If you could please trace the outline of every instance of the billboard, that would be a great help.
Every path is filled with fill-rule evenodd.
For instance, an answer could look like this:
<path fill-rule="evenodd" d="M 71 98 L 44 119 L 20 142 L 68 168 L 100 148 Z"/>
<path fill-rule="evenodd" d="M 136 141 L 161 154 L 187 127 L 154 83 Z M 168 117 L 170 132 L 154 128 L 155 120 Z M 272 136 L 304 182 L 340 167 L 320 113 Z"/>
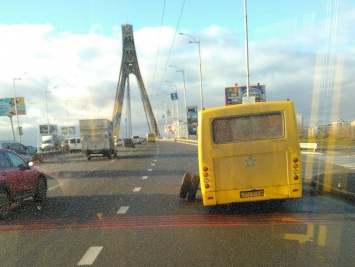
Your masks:
<path fill-rule="evenodd" d="M 233 87 L 229 87 L 225 88 L 225 101 L 226 105 L 242 104 L 243 102 L 243 97 L 246 97 L 247 93 L 247 87 L 245 86 L 237 86 Z M 249 96 L 254 96 L 255 98 L 255 102 L 266 102 L 265 85 L 261 85 L 257 84 L 259 85 L 250 85 L 249 88 Z"/>
<path fill-rule="evenodd" d="M 45 125 L 39 125 L 40 136 L 41 135 L 48 135 L 48 126 L 47 124 Z M 52 135 L 57 135 L 58 133 L 58 129 L 57 125 L 49 125 L 49 134 Z"/>
<path fill-rule="evenodd" d="M 17 115 L 26 115 L 26 111 L 24 98 L 22 97 L 16 97 L 16 106 L 15 108 L 14 98 L 1 98 L 0 101 L 0 116 L 15 116 L 16 114 L 16 107 L 17 109 Z"/>
<path fill-rule="evenodd" d="M 165 133 L 173 133 L 177 130 L 176 129 L 175 125 L 165 125 L 164 127 Z"/>
<path fill-rule="evenodd" d="M 75 135 L 76 133 L 75 127 L 63 127 L 61 129 L 62 135 L 70 135 Z M 69 134 L 68 134 L 68 130 L 67 129 L 69 128 Z"/>
<path fill-rule="evenodd" d="M 197 112 L 197 106 L 193 106 L 191 107 L 187 107 L 187 111 L 186 109 L 187 115 L 187 120 L 188 134 L 191 135 L 197 135 L 198 115 Z"/>

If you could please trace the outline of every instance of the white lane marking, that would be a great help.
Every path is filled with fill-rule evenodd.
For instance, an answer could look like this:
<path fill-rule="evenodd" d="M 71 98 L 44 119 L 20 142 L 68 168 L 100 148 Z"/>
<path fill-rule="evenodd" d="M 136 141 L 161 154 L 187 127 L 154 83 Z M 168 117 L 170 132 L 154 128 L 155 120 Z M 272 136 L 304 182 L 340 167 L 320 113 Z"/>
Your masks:
<path fill-rule="evenodd" d="M 121 206 L 117 212 L 117 214 L 124 214 L 128 211 L 129 207 L 130 206 Z"/>
<path fill-rule="evenodd" d="M 157 161 L 155 158 L 154 161 Z"/>
<path fill-rule="evenodd" d="M 155 166 L 154 162 L 153 164 L 152 162 L 151 166 Z"/>
<path fill-rule="evenodd" d="M 148 171 L 152 171 L 152 169 L 148 169 Z"/>
<path fill-rule="evenodd" d="M 141 187 L 135 187 L 133 190 L 133 192 L 139 192 L 141 189 Z"/>
<path fill-rule="evenodd" d="M 147 176 L 143 176 L 142 179 L 147 179 L 149 177 Z"/>
<path fill-rule="evenodd" d="M 101 251 L 103 247 L 101 246 L 98 246 L 94 247 L 90 247 L 82 258 L 79 262 L 78 265 L 92 265 L 95 260 L 96 259 L 98 255 Z"/>
<path fill-rule="evenodd" d="M 52 190 L 62 185 L 59 184 L 50 188 L 48 188 L 48 191 Z"/>

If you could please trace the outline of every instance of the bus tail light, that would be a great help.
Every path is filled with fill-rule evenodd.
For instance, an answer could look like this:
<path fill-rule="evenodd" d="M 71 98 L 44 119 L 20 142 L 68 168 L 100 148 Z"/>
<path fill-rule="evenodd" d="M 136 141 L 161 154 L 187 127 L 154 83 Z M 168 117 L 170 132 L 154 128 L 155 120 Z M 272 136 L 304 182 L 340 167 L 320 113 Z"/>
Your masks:
<path fill-rule="evenodd" d="M 299 160 L 296 156 L 294 159 L 293 157 L 293 168 L 294 180 L 298 180 L 299 178 L 299 174 L 298 176 L 299 172 Z"/>
<path fill-rule="evenodd" d="M 205 186 L 206 190 L 208 188 L 210 188 L 209 181 L 210 180 L 206 177 L 209 177 L 209 174 L 208 170 L 209 170 L 207 166 L 203 166 L 203 173 Z"/>

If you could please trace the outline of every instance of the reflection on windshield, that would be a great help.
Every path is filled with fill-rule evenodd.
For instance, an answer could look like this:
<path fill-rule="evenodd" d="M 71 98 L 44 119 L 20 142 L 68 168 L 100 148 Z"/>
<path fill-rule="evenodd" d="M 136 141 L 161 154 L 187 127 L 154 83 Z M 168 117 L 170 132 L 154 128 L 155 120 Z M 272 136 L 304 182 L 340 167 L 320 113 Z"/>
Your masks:
<path fill-rule="evenodd" d="M 351 266 L 355 259 L 354 241 L 355 117 L 353 105 L 355 94 L 353 87 L 355 2 L 348 0 L 306 1 L 154 1 L 66 1 L 58 3 L 13 0 L 0 3 L 2 47 L 0 53 L 0 231 L 3 245 L 0 249 L 1 266 L 241 266 Z M 209 120 L 210 149 L 197 143 L 206 138 L 206 132 L 199 132 L 203 112 L 219 107 L 250 104 L 255 102 L 256 110 L 246 115 L 233 113 Z M 292 134 L 301 139 L 291 146 L 286 140 L 291 136 L 283 110 L 264 111 L 256 104 L 282 102 L 293 102 L 297 117 Z M 216 204 L 215 208 L 203 206 L 203 193 L 209 190 L 208 199 L 233 199 L 236 195 L 251 203 Z M 273 154 L 254 145 L 258 140 L 266 141 Z M 222 174 L 238 174 L 238 183 L 229 183 Z M 200 153 L 204 159 L 217 155 L 218 159 L 202 162 Z M 233 158 L 228 156 L 234 149 L 240 156 Z M 298 178 L 299 188 L 294 187 L 294 177 Z M 301 192 L 303 197 L 286 199 Z M 276 181 L 273 188 L 267 185 L 270 180 Z M 268 201 L 255 201 L 263 195 Z M 247 188 L 241 191 L 239 183 Z M 293 162 L 295 153 L 300 156 Z"/>

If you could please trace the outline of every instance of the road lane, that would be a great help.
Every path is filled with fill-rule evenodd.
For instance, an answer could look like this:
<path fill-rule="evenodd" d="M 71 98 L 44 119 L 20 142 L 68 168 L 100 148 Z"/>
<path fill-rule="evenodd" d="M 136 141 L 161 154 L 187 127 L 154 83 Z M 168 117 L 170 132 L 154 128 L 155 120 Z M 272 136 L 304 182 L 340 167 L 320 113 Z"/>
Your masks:
<path fill-rule="evenodd" d="M 330 266 L 345 266 L 354 261 L 355 252 L 352 243 L 354 239 L 355 210 L 353 206 L 325 195 L 316 195 L 311 187 L 305 185 L 303 199 L 286 201 L 282 206 L 271 203 L 249 203 L 212 207 L 203 207 L 199 191 L 195 202 L 189 202 L 178 197 L 183 172 L 197 173 L 197 147 L 171 142 L 144 143 L 136 149 L 122 149 L 118 159 L 94 159 L 89 162 L 79 153 L 46 162 L 42 165 L 52 176 L 51 183 L 60 185 L 49 191 L 48 204 L 39 212 L 30 200 L 13 209 L 9 220 L 0 224 L 0 241 L 9 245 L 0 249 L 0 257 L 5 260 L 5 266 L 76 266 L 92 247 L 101 247 L 91 266 L 208 266 L 215 265 L 234 266 L 238 265 L 253 266 L 261 265 L 266 266 L 284 265 L 291 266 L 309 265 Z M 77 162 L 74 164 L 64 164 L 67 162 Z M 139 192 L 132 191 L 139 187 Z M 34 244 L 27 247 L 23 244 Z"/>

